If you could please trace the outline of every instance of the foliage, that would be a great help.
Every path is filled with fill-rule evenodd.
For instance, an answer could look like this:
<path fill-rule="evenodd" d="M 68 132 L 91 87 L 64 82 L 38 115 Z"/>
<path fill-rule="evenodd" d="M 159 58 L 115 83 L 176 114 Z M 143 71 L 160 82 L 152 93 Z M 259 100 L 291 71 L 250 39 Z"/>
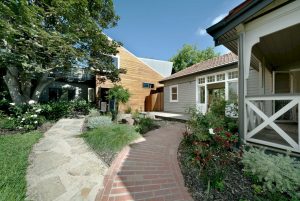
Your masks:
<path fill-rule="evenodd" d="M 140 133 L 140 134 L 144 134 L 152 130 L 159 128 L 159 125 L 156 124 L 153 119 L 147 117 L 145 118 L 138 118 L 137 121 L 138 123 L 136 127 L 136 131 Z"/>
<path fill-rule="evenodd" d="M 114 85 L 114 87 L 109 90 L 108 95 L 108 99 L 110 100 L 114 100 L 116 105 L 115 106 L 115 110 L 111 111 L 112 113 L 112 121 L 115 121 L 117 119 L 119 103 L 121 103 L 125 104 L 129 100 L 130 96 L 129 90 L 124 88 L 120 85 Z"/>
<path fill-rule="evenodd" d="M 125 111 L 124 110 L 125 114 L 131 114 L 132 110 L 133 109 L 129 106 L 128 105 Z"/>
<path fill-rule="evenodd" d="M 188 131 L 184 133 L 184 143 L 190 147 L 189 154 L 190 156 L 187 162 L 201 169 L 201 176 L 205 183 L 214 188 L 223 189 L 224 185 L 224 179 L 228 172 L 230 163 L 234 160 L 235 156 L 232 151 L 238 140 L 236 120 L 225 116 L 226 101 L 222 100 L 215 100 L 211 105 L 208 113 L 204 115 L 195 109 L 190 109 L 191 118 L 188 122 Z"/>
<path fill-rule="evenodd" d="M 114 81 L 118 81 L 120 69 L 114 67 L 113 60 L 110 55 L 115 55 L 117 52 L 118 43 L 104 35 L 102 31 L 115 26 L 119 18 L 115 13 L 112 0 L 83 0 L 79 1 L 63 0 L 58 0 L 52 1 L 44 0 L 34 1 L 30 0 L 8 1 L 0 1 L 0 67 L 5 68 L 6 74 L 4 79 L 8 86 L 13 102 L 20 104 L 32 99 L 37 101 L 42 89 L 54 79 L 49 80 L 49 75 L 53 72 L 64 71 L 77 66 L 87 67 L 98 72 L 105 72 L 106 77 Z"/>
<path fill-rule="evenodd" d="M 0 136 L 0 156 L 1 160 L 0 167 L 0 201 L 17 200 L 25 200 L 26 196 L 26 171 L 28 164 L 28 157 L 31 151 L 32 146 L 42 137 L 42 134 L 38 132 L 29 132 L 31 133 Z"/>
<path fill-rule="evenodd" d="M 100 114 L 99 110 L 95 108 L 91 108 L 89 111 L 89 117 L 95 117 L 100 116 Z"/>
<path fill-rule="evenodd" d="M 10 109 L 12 116 L 8 118 L 12 123 L 13 121 L 15 125 L 18 129 L 23 130 L 33 130 L 35 129 L 45 121 L 45 117 L 40 114 L 42 110 L 40 106 L 33 101 L 32 100 L 25 104 L 19 105 L 11 104 Z"/>
<path fill-rule="evenodd" d="M 81 99 L 77 99 L 71 102 L 73 113 L 85 115 L 89 114 L 90 106 L 90 104 L 85 100 Z"/>
<path fill-rule="evenodd" d="M 114 85 L 114 87 L 109 90 L 108 95 L 108 99 L 110 100 L 114 100 L 118 103 L 124 103 L 128 102 L 129 98 L 130 98 L 130 94 L 128 89 L 123 88 L 123 86 L 119 85 Z"/>
<path fill-rule="evenodd" d="M 111 118 L 108 116 L 98 116 L 94 117 L 90 117 L 88 118 L 87 127 L 90 129 L 98 128 L 100 127 L 107 126 L 111 124 L 112 124 Z"/>
<path fill-rule="evenodd" d="M 41 115 L 45 116 L 48 120 L 55 120 L 55 121 L 60 119 L 61 118 L 66 117 L 71 114 L 72 109 L 72 105 L 68 102 L 58 101 L 60 102 L 50 102 L 46 104 L 42 104 L 41 106 L 42 112 L 41 110 Z"/>
<path fill-rule="evenodd" d="M 88 144 L 97 152 L 108 151 L 112 151 L 116 152 L 121 150 L 122 148 L 130 143 L 139 137 L 139 135 L 134 129 L 134 127 L 128 125 L 122 124 L 110 124 L 112 125 L 102 127 L 100 128 L 93 129 L 86 132 L 82 135 Z"/>
<path fill-rule="evenodd" d="M 46 104 L 42 104 L 41 107 L 41 115 L 45 116 L 47 120 L 58 120 L 61 118 L 80 114 L 82 115 L 86 115 L 89 113 L 90 109 L 90 105 L 87 101 L 79 99 L 78 100 L 70 101 L 64 101 L 50 102 Z"/>
<path fill-rule="evenodd" d="M 219 56 L 219 54 L 214 52 L 214 49 L 211 47 L 209 47 L 203 50 L 199 50 L 196 46 L 186 44 L 177 52 L 178 53 L 169 60 L 173 62 L 173 73 L 175 73 L 184 69 L 194 64 L 210 59 L 214 57 Z"/>
<path fill-rule="evenodd" d="M 9 114 L 9 108 L 11 100 L 10 99 L 8 91 L 4 90 L 2 92 L 1 88 L 3 87 L 0 87 L 0 111 L 4 112 L 5 114 Z M 2 85 L 1 81 L 0 84 Z"/>
<path fill-rule="evenodd" d="M 264 150 L 254 149 L 256 148 L 252 148 L 248 151 L 245 150 L 243 155 L 242 162 L 244 166 L 244 172 L 248 175 L 252 176 L 253 180 L 256 184 L 256 190 L 258 185 L 262 185 L 263 191 L 268 191 L 272 194 L 279 193 L 287 193 L 291 197 L 296 197 L 298 193 L 298 199 L 300 199 L 300 162 L 289 156 L 285 156 L 280 154 L 276 155 L 270 155 L 266 154 Z"/>
<path fill-rule="evenodd" d="M 191 148 L 190 159 L 191 163 L 201 169 L 201 175 L 205 183 L 209 183 L 214 188 L 219 188 L 223 185 L 222 183 L 229 169 L 229 164 L 233 159 L 235 154 L 231 153 L 234 146 L 238 140 L 238 136 L 227 131 L 222 128 L 216 128 L 211 136 L 207 141 L 197 140 L 196 136 L 190 135 L 185 135 L 185 142 L 190 144 Z"/>

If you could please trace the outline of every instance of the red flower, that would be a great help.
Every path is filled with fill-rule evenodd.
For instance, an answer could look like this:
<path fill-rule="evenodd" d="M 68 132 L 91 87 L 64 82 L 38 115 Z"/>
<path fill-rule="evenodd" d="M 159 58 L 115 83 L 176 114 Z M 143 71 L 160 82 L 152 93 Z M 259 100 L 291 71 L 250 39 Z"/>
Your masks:
<path fill-rule="evenodd" d="M 233 135 L 229 132 L 227 132 L 224 134 L 228 137 L 226 138 L 229 138 Z"/>

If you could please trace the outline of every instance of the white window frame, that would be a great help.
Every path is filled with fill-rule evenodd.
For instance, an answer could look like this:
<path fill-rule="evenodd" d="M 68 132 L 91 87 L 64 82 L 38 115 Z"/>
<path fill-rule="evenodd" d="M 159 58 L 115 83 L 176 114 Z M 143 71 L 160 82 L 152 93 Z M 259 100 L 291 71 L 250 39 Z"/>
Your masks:
<path fill-rule="evenodd" d="M 178 102 L 179 98 L 179 96 L 178 85 L 173 85 L 169 87 L 170 93 L 170 102 Z M 177 89 L 177 99 L 175 100 L 172 99 L 172 89 L 175 88 Z"/>
<path fill-rule="evenodd" d="M 196 77 L 196 105 L 200 105 L 205 106 L 205 112 L 207 111 L 208 97 L 208 92 L 207 85 L 216 83 L 220 83 L 224 82 L 225 84 L 225 100 L 228 100 L 229 98 L 228 82 L 237 82 L 239 85 L 238 80 L 240 78 L 235 78 L 229 79 L 229 73 L 237 71 L 238 73 L 238 69 L 231 69 L 229 70 L 221 71 L 214 73 L 204 75 Z M 199 92 L 198 87 L 200 87 L 201 86 L 205 86 L 205 103 L 200 103 L 199 96 Z M 220 74 L 225 74 L 225 79 L 223 80 L 217 81 L 217 75 L 219 75 Z M 213 82 L 208 82 L 207 78 L 210 76 L 215 76 L 215 81 Z M 201 83 L 200 85 L 199 80 L 201 78 L 205 78 L 205 83 Z"/>
<path fill-rule="evenodd" d="M 120 69 L 120 56 L 118 55 L 110 55 L 111 57 L 116 58 L 117 58 L 117 69 Z"/>

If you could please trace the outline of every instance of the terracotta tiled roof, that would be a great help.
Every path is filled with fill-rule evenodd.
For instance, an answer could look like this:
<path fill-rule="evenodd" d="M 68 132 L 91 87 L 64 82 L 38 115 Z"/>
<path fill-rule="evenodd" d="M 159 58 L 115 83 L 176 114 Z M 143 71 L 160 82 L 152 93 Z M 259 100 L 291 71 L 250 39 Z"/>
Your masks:
<path fill-rule="evenodd" d="M 217 57 L 211 59 L 195 64 L 172 75 L 160 81 L 161 82 L 168 81 L 166 80 L 171 80 L 177 78 L 182 77 L 193 74 L 201 72 L 224 66 L 229 64 L 234 63 L 238 61 L 238 58 L 234 53 L 230 52 L 230 53 Z"/>

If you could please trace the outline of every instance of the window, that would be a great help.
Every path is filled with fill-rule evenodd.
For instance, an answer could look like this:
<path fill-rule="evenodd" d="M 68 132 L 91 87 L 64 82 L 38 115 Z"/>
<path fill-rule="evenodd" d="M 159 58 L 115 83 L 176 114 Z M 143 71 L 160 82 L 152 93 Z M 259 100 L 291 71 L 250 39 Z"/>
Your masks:
<path fill-rule="evenodd" d="M 49 97 L 49 101 L 58 101 L 62 95 L 63 93 L 63 92 L 61 88 L 49 88 L 49 95 L 48 93 Z"/>
<path fill-rule="evenodd" d="M 238 99 L 238 82 L 228 82 L 228 100 L 231 101 L 236 102 Z"/>
<path fill-rule="evenodd" d="M 201 77 L 203 78 L 199 78 L 199 84 L 204 84 L 205 82 L 205 77 Z"/>
<path fill-rule="evenodd" d="M 173 85 L 175 86 L 170 86 L 170 102 L 178 102 L 178 85 Z"/>
<path fill-rule="evenodd" d="M 207 82 L 215 82 L 215 76 L 208 76 L 207 78 Z"/>
<path fill-rule="evenodd" d="M 228 75 L 228 79 L 233 79 L 238 78 L 238 71 L 231 71 L 233 72 L 229 72 Z"/>
<path fill-rule="evenodd" d="M 120 67 L 120 57 L 118 56 L 112 56 L 114 66 L 119 69 Z"/>
<path fill-rule="evenodd" d="M 224 73 L 222 74 L 218 74 L 217 77 L 217 81 L 221 81 L 225 80 L 225 74 Z"/>
<path fill-rule="evenodd" d="M 198 89 L 198 95 L 199 97 L 198 96 L 199 103 L 204 104 L 205 102 L 205 86 L 199 86 Z"/>
<path fill-rule="evenodd" d="M 144 82 L 143 84 L 143 88 L 154 88 L 154 84 L 150 83 L 148 83 Z"/>

